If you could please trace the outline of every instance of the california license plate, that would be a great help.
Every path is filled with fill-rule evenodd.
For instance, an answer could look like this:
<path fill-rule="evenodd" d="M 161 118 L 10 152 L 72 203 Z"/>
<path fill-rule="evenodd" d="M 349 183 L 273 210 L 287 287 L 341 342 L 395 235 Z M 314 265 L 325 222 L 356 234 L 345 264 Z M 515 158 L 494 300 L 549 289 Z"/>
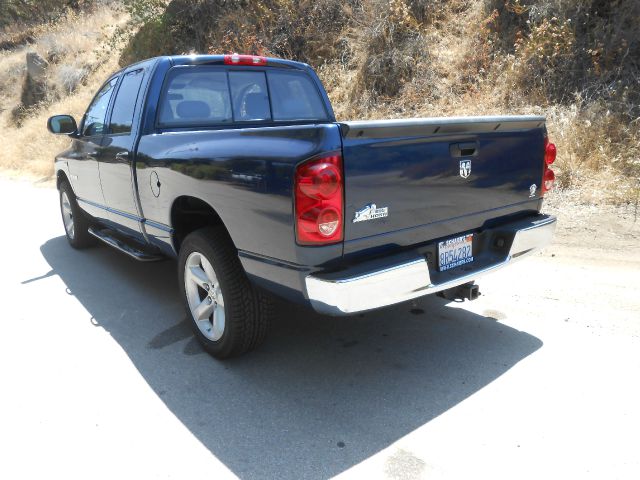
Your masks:
<path fill-rule="evenodd" d="M 473 262 L 472 248 L 473 238 L 473 234 L 470 234 L 458 237 L 439 242 L 438 247 L 438 258 L 439 270 L 443 271 Z"/>

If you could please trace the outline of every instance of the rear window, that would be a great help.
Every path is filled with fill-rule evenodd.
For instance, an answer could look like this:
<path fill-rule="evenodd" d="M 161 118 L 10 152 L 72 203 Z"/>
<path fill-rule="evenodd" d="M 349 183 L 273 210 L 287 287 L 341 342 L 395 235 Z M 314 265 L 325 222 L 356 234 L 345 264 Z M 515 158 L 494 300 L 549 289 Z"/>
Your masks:
<path fill-rule="evenodd" d="M 271 113 L 265 75 L 264 71 L 231 71 L 228 73 L 233 103 L 234 120 L 239 121 L 263 121 L 271 119 Z"/>
<path fill-rule="evenodd" d="M 327 120 L 328 116 L 317 88 L 308 76 L 302 72 L 267 70 L 225 70 L 214 67 L 175 67 L 168 73 L 159 108 L 158 122 L 161 127 L 200 126 L 212 126 L 228 123 L 287 121 Z"/>

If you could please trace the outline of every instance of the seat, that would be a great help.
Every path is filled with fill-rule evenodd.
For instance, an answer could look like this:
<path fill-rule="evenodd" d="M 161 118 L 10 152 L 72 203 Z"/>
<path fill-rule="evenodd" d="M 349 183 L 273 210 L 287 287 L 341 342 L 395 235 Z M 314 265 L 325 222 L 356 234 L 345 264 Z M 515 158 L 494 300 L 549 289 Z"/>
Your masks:
<path fill-rule="evenodd" d="M 270 118 L 270 113 L 268 100 L 265 94 L 261 93 L 250 93 L 245 96 L 244 103 L 244 111 L 243 120 L 264 120 Z"/>
<path fill-rule="evenodd" d="M 176 112 L 177 116 L 181 119 L 209 119 L 211 112 L 208 104 L 203 101 L 185 100 L 177 104 L 176 108 Z"/>
<path fill-rule="evenodd" d="M 279 118 L 290 120 L 313 118 L 313 115 L 308 106 L 304 104 L 300 99 L 292 98 L 286 98 L 282 103 L 281 111 L 278 116 L 277 112 L 275 117 Z"/>

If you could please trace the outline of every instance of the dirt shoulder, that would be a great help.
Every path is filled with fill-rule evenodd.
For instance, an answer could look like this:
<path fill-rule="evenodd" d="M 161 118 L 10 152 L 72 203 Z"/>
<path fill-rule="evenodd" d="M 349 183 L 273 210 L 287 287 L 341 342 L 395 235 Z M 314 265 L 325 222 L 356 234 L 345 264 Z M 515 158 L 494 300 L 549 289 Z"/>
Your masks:
<path fill-rule="evenodd" d="M 558 225 L 553 245 L 557 249 L 562 251 L 565 256 L 577 258 L 588 258 L 593 261 L 635 263 L 640 267 L 640 213 L 634 205 L 615 206 L 611 205 L 593 205 L 577 203 L 574 199 L 576 195 L 571 192 L 555 192 L 545 200 L 543 211 L 558 217 Z"/>

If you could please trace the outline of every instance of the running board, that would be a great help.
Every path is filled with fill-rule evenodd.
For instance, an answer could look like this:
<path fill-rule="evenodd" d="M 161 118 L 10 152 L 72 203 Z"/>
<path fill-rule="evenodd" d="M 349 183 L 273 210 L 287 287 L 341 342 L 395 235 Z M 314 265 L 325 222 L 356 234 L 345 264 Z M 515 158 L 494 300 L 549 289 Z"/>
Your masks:
<path fill-rule="evenodd" d="M 165 257 L 154 252 L 146 251 L 142 248 L 127 242 L 120 236 L 116 236 L 116 234 L 110 230 L 106 229 L 100 230 L 90 227 L 88 230 L 89 233 L 106 244 L 122 252 L 139 261 L 147 262 L 163 260 Z"/>

